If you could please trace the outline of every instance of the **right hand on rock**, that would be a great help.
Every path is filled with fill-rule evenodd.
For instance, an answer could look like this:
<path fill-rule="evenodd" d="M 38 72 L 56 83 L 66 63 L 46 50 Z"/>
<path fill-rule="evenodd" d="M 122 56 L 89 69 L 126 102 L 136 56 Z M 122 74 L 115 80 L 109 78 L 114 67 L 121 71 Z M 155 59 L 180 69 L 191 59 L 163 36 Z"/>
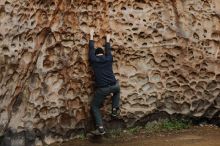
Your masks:
<path fill-rule="evenodd" d="M 93 36 L 94 34 L 94 30 L 92 28 L 90 31 L 90 35 Z"/>
<path fill-rule="evenodd" d="M 106 37 L 106 41 L 109 42 L 110 42 L 110 34 L 107 34 Z"/>

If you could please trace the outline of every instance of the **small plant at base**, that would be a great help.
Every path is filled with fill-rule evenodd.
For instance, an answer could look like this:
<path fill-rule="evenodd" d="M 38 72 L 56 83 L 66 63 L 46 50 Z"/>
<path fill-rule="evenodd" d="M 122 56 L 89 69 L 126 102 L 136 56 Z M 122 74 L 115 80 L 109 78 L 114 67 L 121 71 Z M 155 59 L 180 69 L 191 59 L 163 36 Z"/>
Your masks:
<path fill-rule="evenodd" d="M 120 137 L 122 134 L 122 129 L 113 129 L 109 131 L 109 134 L 111 138 L 113 138 Z"/>
<path fill-rule="evenodd" d="M 133 127 L 129 129 L 128 130 L 129 133 L 132 134 L 136 134 L 143 128 L 139 126 L 135 127 Z"/>
<path fill-rule="evenodd" d="M 78 135 L 77 134 L 76 138 L 82 140 L 86 139 L 85 138 L 85 135 L 83 133 Z"/>
<path fill-rule="evenodd" d="M 168 120 L 170 119 L 162 119 L 164 120 L 155 121 L 148 123 L 145 125 L 145 129 L 147 133 L 158 132 L 164 131 L 164 132 L 168 131 L 177 130 L 185 129 L 190 127 L 191 123 L 188 121 L 174 119 Z"/>
<path fill-rule="evenodd" d="M 173 120 L 165 120 L 163 124 L 162 125 L 162 129 L 170 131 L 171 130 L 179 130 L 189 128 L 189 123 L 187 123 L 182 120 L 179 120 L 175 119 Z"/>
<path fill-rule="evenodd" d="M 154 122 L 147 123 L 144 128 L 145 129 L 147 133 L 151 133 L 160 131 L 161 129 L 161 123 L 156 121 L 152 121 Z"/>

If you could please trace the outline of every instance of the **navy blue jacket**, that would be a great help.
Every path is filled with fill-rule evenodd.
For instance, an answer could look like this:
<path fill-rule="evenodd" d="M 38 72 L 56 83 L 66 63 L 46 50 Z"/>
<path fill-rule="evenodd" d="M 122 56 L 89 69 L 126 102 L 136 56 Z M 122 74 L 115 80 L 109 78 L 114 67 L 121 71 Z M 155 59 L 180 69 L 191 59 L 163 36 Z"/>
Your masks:
<path fill-rule="evenodd" d="M 116 83 L 116 79 L 113 72 L 112 65 L 113 61 L 113 57 L 111 53 L 111 48 L 110 43 L 107 42 L 105 45 L 105 55 L 100 56 L 96 56 L 95 53 L 94 42 L 95 41 L 91 40 L 89 42 L 89 60 L 92 66 L 95 76 L 95 82 L 97 87 L 104 87 L 115 84 Z"/>

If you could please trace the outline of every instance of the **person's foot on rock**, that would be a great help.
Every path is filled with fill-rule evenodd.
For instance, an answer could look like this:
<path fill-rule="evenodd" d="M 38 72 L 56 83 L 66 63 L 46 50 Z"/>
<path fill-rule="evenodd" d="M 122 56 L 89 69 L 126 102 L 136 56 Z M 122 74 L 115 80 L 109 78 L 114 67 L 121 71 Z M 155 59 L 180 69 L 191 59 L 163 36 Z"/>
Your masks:
<path fill-rule="evenodd" d="M 120 111 L 119 108 L 113 108 L 112 111 L 111 116 L 114 120 L 115 119 L 119 118 Z"/>
<path fill-rule="evenodd" d="M 106 133 L 104 127 L 103 126 L 99 126 L 96 130 L 92 131 L 91 133 L 95 135 L 104 135 Z"/>

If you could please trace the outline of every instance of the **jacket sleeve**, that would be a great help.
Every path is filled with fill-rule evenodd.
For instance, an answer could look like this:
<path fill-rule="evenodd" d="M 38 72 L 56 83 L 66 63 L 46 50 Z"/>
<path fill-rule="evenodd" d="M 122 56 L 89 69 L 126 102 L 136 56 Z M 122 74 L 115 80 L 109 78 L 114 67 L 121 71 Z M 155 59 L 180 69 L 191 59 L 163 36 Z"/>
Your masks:
<path fill-rule="evenodd" d="M 112 57 L 111 48 L 110 42 L 106 42 L 105 47 L 106 56 Z"/>
<path fill-rule="evenodd" d="M 94 45 L 94 40 L 89 40 L 89 60 L 92 61 L 96 60 L 95 52 Z"/>

